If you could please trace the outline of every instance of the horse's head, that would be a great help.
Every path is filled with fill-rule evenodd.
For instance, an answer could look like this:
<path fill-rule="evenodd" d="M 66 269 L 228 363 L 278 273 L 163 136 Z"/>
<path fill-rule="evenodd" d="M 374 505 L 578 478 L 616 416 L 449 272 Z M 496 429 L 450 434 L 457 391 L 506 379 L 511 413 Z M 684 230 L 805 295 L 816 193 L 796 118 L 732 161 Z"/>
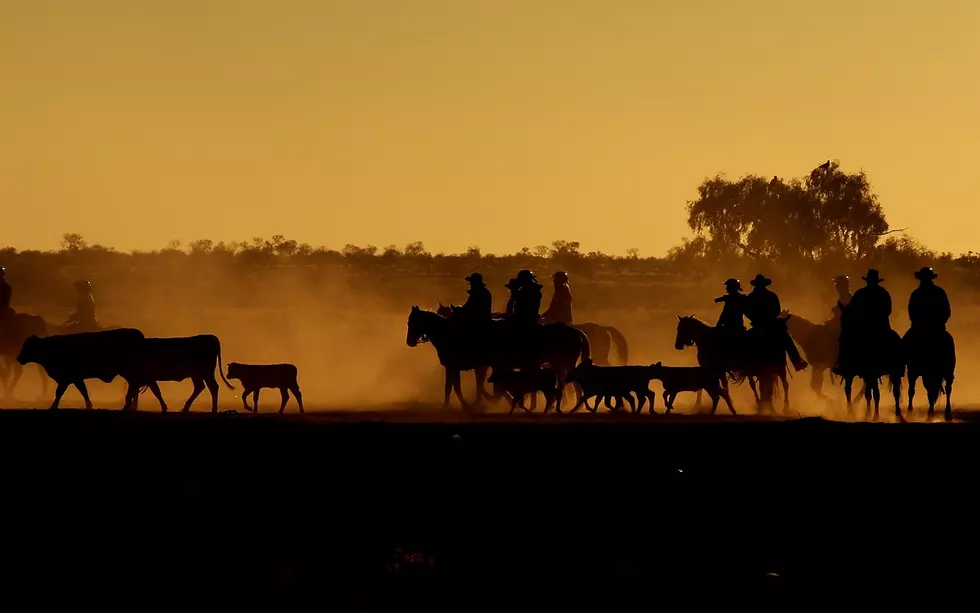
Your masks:
<path fill-rule="evenodd" d="M 436 313 L 443 317 L 448 318 L 452 317 L 454 311 L 454 307 L 452 304 L 448 305 L 443 305 L 440 301 Z"/>
<path fill-rule="evenodd" d="M 686 316 L 678 316 L 677 334 L 675 340 L 675 349 L 680 350 L 695 345 L 696 341 L 698 323 L 694 315 Z"/>
<path fill-rule="evenodd" d="M 445 318 L 434 312 L 422 310 L 417 305 L 413 306 L 408 319 L 408 329 L 406 341 L 409 347 L 414 347 L 421 343 L 429 342 L 431 336 L 437 323 L 446 321 Z"/>

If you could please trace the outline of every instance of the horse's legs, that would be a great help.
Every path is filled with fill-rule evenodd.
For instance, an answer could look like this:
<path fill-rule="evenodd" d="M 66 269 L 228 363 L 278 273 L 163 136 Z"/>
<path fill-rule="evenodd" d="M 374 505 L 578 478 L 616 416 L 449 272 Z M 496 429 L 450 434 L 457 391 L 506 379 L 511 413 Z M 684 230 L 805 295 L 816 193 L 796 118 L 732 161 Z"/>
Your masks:
<path fill-rule="evenodd" d="M 953 377 L 954 376 L 950 375 L 945 378 L 945 390 L 946 402 L 944 416 L 945 421 L 952 421 L 951 402 L 950 398 L 952 389 Z"/>
<path fill-rule="evenodd" d="M 825 368 L 813 366 L 811 376 L 811 390 L 820 398 L 825 398 L 822 390 L 824 379 Z"/>
<path fill-rule="evenodd" d="M 484 398 L 492 398 L 485 390 L 485 382 L 487 375 L 487 367 L 477 367 L 474 371 L 476 382 L 477 392 L 475 404 L 478 407 L 483 406 Z"/>
<path fill-rule="evenodd" d="M 728 407 L 730 411 L 733 415 L 737 414 L 734 408 L 731 398 L 729 390 L 727 386 L 721 388 L 720 393 L 720 397 L 725 400 Z"/>
<path fill-rule="evenodd" d="M 788 377 L 784 368 L 779 374 L 779 378 L 782 384 L 784 395 L 784 400 L 783 413 L 789 413 L 789 388 Z"/>
<path fill-rule="evenodd" d="M 456 396 L 460 403 L 463 409 L 469 409 L 470 405 L 464 399 L 461 389 L 461 375 L 460 371 L 454 371 L 453 375 L 452 386 Z"/>
<path fill-rule="evenodd" d="M 909 388 L 908 389 L 908 415 L 911 416 L 913 409 L 913 400 L 915 395 L 916 387 L 916 381 L 919 375 L 913 371 L 909 370 L 908 375 Z"/>
<path fill-rule="evenodd" d="M 450 369 L 446 366 L 445 370 L 444 401 L 443 406 L 448 407 L 450 400 L 451 393 L 453 388 L 452 381 L 452 377 Z"/>
<path fill-rule="evenodd" d="M 895 411 L 896 415 L 900 420 L 905 419 L 902 417 L 901 404 L 901 387 L 902 375 L 898 376 L 891 376 L 889 377 L 891 385 L 893 398 L 895 405 Z"/>
<path fill-rule="evenodd" d="M 709 396 L 712 401 L 712 405 L 710 410 L 710 414 L 713 415 L 717 412 L 716 411 L 721 396 L 717 393 L 710 393 Z"/>

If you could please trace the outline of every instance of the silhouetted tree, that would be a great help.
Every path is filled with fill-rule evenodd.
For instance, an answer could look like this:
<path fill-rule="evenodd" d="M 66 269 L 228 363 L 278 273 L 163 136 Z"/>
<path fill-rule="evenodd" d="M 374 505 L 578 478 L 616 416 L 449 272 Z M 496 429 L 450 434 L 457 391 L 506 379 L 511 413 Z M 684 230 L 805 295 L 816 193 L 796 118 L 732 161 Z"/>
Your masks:
<path fill-rule="evenodd" d="M 814 169 L 806 178 L 787 181 L 774 177 L 770 180 L 757 175 L 749 175 L 733 182 L 720 175 L 702 182 L 698 189 L 699 199 L 688 203 L 688 226 L 707 241 L 702 243 L 687 243 L 685 249 L 704 248 L 704 254 L 716 261 L 748 255 L 768 259 L 812 260 L 834 254 L 849 258 L 863 258 L 871 252 L 881 237 L 889 232 L 885 216 L 864 172 L 849 174 L 842 172 L 837 161 Z"/>
<path fill-rule="evenodd" d="M 72 252 L 77 252 L 87 247 L 86 242 L 80 234 L 76 233 L 65 233 L 62 238 L 61 245 L 63 251 Z"/>

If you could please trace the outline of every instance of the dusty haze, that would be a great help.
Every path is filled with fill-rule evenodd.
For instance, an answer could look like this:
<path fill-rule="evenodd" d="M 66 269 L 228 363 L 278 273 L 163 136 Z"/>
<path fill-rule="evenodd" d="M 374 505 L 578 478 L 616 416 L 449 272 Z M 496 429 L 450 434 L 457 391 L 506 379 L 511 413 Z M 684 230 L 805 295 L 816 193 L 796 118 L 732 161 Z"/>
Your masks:
<path fill-rule="evenodd" d="M 212 255 L 200 258 L 177 251 L 144 256 L 154 265 L 141 264 L 138 256 L 114 254 L 131 262 L 130 268 L 113 266 L 113 274 L 96 263 L 60 269 L 43 288 L 24 281 L 15 293 L 14 308 L 41 314 L 51 322 L 63 322 L 71 308 L 70 276 L 84 269 L 93 280 L 102 325 L 133 326 L 150 336 L 179 336 L 213 332 L 221 339 L 223 364 L 294 362 L 309 409 L 360 409 L 412 403 L 440 404 L 444 376 L 432 346 L 408 347 L 405 342 L 410 306 L 435 309 L 440 301 L 462 303 L 466 296 L 463 270 L 481 267 L 494 294 L 495 310 L 503 310 L 507 294 L 502 285 L 517 271 L 508 263 L 483 258 L 484 263 L 459 261 L 452 270 L 429 274 L 410 274 L 376 256 L 373 273 L 342 266 L 319 267 L 282 265 L 243 270 Z M 724 271 L 708 271 L 700 282 L 678 273 L 631 272 L 627 260 L 613 269 L 571 273 L 576 322 L 592 321 L 619 328 L 629 340 L 629 363 L 695 364 L 695 349 L 676 350 L 673 346 L 678 314 L 693 314 L 713 324 L 721 309 L 712 300 L 723 293 Z M 975 292 L 943 277 L 954 307 L 950 328 L 957 341 L 958 365 L 953 397 L 957 406 L 980 401 L 980 382 L 969 375 L 979 366 L 974 331 L 980 328 L 980 312 Z M 830 279 L 791 274 L 775 277 L 773 288 L 781 297 L 783 308 L 816 322 L 827 320 L 835 297 Z M 908 295 L 916 284 L 911 274 L 884 269 L 885 283 L 894 300 L 892 326 L 902 334 L 908 326 L 906 307 Z M 791 379 L 792 406 L 802 414 L 839 415 L 813 397 L 807 370 Z M 121 406 L 123 383 L 118 380 L 109 385 L 93 381 L 89 387 L 98 405 L 114 408 Z M 36 366 L 30 365 L 16 393 L 18 404 L 37 398 L 40 391 Z M 171 410 L 179 409 L 192 389 L 189 381 L 161 385 Z M 548 276 L 559 264 L 540 259 L 535 268 L 545 287 L 544 309 L 552 294 Z M 736 405 L 740 412 L 754 412 L 747 385 L 736 389 Z M 242 408 L 237 394 L 221 386 L 220 403 L 223 408 Z M 266 390 L 261 403 L 266 412 L 278 408 L 278 392 Z M 472 399 L 474 387 L 472 372 L 463 374 L 464 393 Z M 141 410 L 158 410 L 156 402 L 148 393 L 141 398 Z M 65 397 L 65 406 L 82 406 L 78 393 L 72 389 Z M 195 402 L 195 410 L 206 410 L 210 402 L 207 391 Z M 827 387 L 835 397 L 843 396 L 839 383 Z M 678 401 L 682 411 L 693 398 L 689 393 Z M 51 289 L 56 278 L 63 279 L 61 288 Z M 921 385 L 917 405 L 926 402 Z M 853 274 L 853 289 L 864 284 Z M 286 411 L 297 411 L 293 401 Z"/>

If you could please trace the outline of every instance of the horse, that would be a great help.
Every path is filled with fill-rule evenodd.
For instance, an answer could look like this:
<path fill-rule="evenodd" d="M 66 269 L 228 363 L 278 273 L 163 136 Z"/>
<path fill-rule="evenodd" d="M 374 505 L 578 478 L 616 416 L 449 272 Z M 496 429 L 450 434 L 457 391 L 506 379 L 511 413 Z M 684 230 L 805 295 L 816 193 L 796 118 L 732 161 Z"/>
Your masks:
<path fill-rule="evenodd" d="M 14 389 L 19 382 L 23 373 L 23 366 L 16 359 L 25 340 L 33 335 L 40 337 L 49 336 L 55 328 L 40 316 L 26 313 L 13 313 L 6 319 L 2 321 L 3 328 L 0 332 L 0 356 L 10 367 L 8 372 L 2 372 L 6 400 L 11 399 Z M 48 393 L 48 377 L 41 366 L 37 364 L 42 386 L 42 397 L 46 397 Z M 7 380 L 8 373 L 12 378 Z"/>
<path fill-rule="evenodd" d="M 834 378 L 833 369 L 837 362 L 840 330 L 839 320 L 831 320 L 822 324 L 817 324 L 797 315 L 791 313 L 787 310 L 783 310 L 779 315 L 786 320 L 787 327 L 793 339 L 798 342 L 812 370 L 811 377 L 811 388 L 816 395 L 823 399 L 827 398 L 823 392 L 824 373 L 830 370 L 830 376 Z"/>
<path fill-rule="evenodd" d="M 912 414 L 916 380 L 921 376 L 927 392 L 929 418 L 933 415 L 939 395 L 944 392 L 946 398 L 944 419 L 949 422 L 952 418 L 950 398 L 956 363 L 955 343 L 949 332 L 944 330 L 935 332 L 914 330 L 910 328 L 902 338 L 903 350 L 907 360 L 908 392 L 908 415 Z"/>
<path fill-rule="evenodd" d="M 435 348 L 441 364 L 446 370 L 444 406 L 449 404 L 451 390 L 455 390 L 456 395 L 464 410 L 470 406 L 463 398 L 460 387 L 460 371 L 476 370 L 478 392 L 476 404 L 482 404 L 483 398 L 490 396 L 483 388 L 487 368 L 505 369 L 539 367 L 547 363 L 556 371 L 559 389 L 563 389 L 568 375 L 580 359 L 586 363 L 591 362 L 589 340 L 581 331 L 562 323 L 535 325 L 524 335 L 510 322 L 492 320 L 485 332 L 475 339 L 469 339 L 454 329 L 450 320 L 436 312 L 424 310 L 415 305 L 409 315 L 406 342 L 409 347 L 415 347 L 421 342 L 431 342 Z M 560 412 L 560 400 L 557 408 Z"/>
<path fill-rule="evenodd" d="M 906 369 L 902 339 L 895 331 L 889 328 L 881 338 L 856 338 L 844 345 L 845 335 L 841 335 L 841 342 L 839 350 L 840 364 L 837 374 L 843 379 L 848 414 L 853 413 L 852 394 L 852 383 L 855 378 L 861 378 L 864 384 L 864 395 L 866 402 L 866 415 L 871 413 L 871 401 L 874 400 L 874 420 L 879 418 L 880 393 L 879 386 L 880 379 L 885 376 L 889 377 L 895 404 L 895 414 L 899 421 L 903 419 L 901 408 L 901 385 Z M 845 346 L 850 347 L 850 352 L 843 351 Z"/>
<path fill-rule="evenodd" d="M 766 408 L 772 409 L 772 399 L 774 395 L 776 378 L 782 382 L 784 393 L 784 412 L 789 410 L 789 386 L 787 376 L 787 359 L 785 353 L 776 351 L 762 346 L 750 335 L 745 335 L 745 342 L 734 345 L 718 334 L 717 328 L 698 319 L 694 315 L 686 316 L 678 316 L 678 323 L 674 349 L 681 350 L 694 345 L 698 352 L 698 362 L 702 366 L 723 368 L 732 381 L 737 383 L 747 378 L 756 400 L 760 411 Z M 759 391 L 757 391 L 753 378 L 758 379 Z M 727 381 L 723 380 L 723 386 L 727 392 Z"/>
<path fill-rule="evenodd" d="M 595 365 L 604 366 L 613 365 L 609 358 L 612 345 L 616 346 L 617 353 L 622 365 L 626 365 L 628 361 L 628 346 L 626 338 L 617 328 L 592 322 L 585 322 L 581 324 L 571 324 L 571 326 L 583 332 L 589 340 L 592 353 L 592 360 Z M 449 320 L 460 306 L 453 304 L 445 305 L 439 302 L 437 313 Z M 482 386 L 480 382 L 486 379 L 485 371 L 475 370 L 478 388 L 482 392 Z M 531 396 L 531 411 L 537 408 L 537 393 Z M 506 313 L 492 313 L 493 319 L 506 319 Z M 494 399 L 491 394 L 487 393 L 483 396 L 488 399 Z"/>
<path fill-rule="evenodd" d="M 10 318 L 10 322 L 5 322 L 6 328 L 0 332 L 0 355 L 6 363 L 11 364 L 11 380 L 7 381 L 8 372 L 3 372 L 1 377 L 4 383 L 6 399 L 10 399 L 23 374 L 23 367 L 16 359 L 25 340 L 33 335 L 42 338 L 48 336 L 70 334 L 83 331 L 90 331 L 119 329 L 119 326 L 96 326 L 94 330 L 90 327 L 83 329 L 73 322 L 68 322 L 59 326 L 46 321 L 42 316 L 25 313 L 14 313 Z M 42 398 L 48 396 L 48 382 L 49 378 L 42 367 L 38 365 L 42 388 Z"/>
<path fill-rule="evenodd" d="M 573 327 L 583 332 L 589 339 L 592 352 L 593 364 L 601 366 L 615 365 L 610 361 L 610 352 L 614 344 L 621 364 L 625 366 L 628 362 L 628 345 L 625 336 L 616 328 L 612 326 L 607 326 L 592 322 L 585 322 L 580 324 L 569 324 Z M 444 305 L 440 302 L 436 313 L 450 319 L 459 306 L 454 304 Z M 506 314 L 496 312 L 491 315 L 495 319 L 505 319 Z"/>

